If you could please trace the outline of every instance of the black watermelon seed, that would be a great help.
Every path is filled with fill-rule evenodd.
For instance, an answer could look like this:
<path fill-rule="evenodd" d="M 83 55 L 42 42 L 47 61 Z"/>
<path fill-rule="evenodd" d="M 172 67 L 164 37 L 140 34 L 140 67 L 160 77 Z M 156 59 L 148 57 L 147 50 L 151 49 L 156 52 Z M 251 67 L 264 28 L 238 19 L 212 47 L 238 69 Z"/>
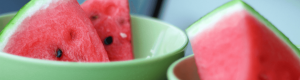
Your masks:
<path fill-rule="evenodd" d="M 59 48 L 56 52 L 56 57 L 59 58 L 62 56 L 62 52 Z"/>
<path fill-rule="evenodd" d="M 104 39 L 104 44 L 108 45 L 112 43 L 113 42 L 113 38 L 110 36 Z"/>
<path fill-rule="evenodd" d="M 91 17 L 92 20 L 95 20 L 99 17 L 96 15 L 92 16 Z"/>

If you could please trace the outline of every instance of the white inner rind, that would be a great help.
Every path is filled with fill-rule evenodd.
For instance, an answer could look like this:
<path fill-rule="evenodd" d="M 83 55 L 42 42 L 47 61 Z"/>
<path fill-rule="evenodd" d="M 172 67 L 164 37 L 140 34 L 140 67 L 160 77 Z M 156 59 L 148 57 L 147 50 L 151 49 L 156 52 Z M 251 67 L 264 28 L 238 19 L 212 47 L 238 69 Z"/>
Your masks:
<path fill-rule="evenodd" d="M 23 13 L 18 13 L 10 23 L 6 27 L 10 28 L 9 29 L 5 29 L 7 30 L 2 33 L 3 37 L 2 35 L 3 42 L 0 45 L 0 49 L 2 52 L 4 48 L 8 42 L 10 38 L 15 32 L 19 26 L 24 20 L 25 19 L 28 17 L 30 17 L 36 13 L 37 11 L 48 8 L 50 4 L 50 3 L 59 1 L 57 0 L 33 0 L 31 1 L 32 3 L 28 5 L 31 6 L 26 9 L 22 9 L 27 11 L 23 11 Z"/>
<path fill-rule="evenodd" d="M 244 6 L 241 4 L 236 4 L 232 6 L 231 6 L 217 12 L 212 14 L 213 15 L 209 15 L 209 17 L 205 17 L 201 19 L 202 20 L 196 22 L 193 24 L 192 24 L 190 28 L 188 28 L 186 32 L 190 40 L 193 40 L 193 37 L 198 34 L 209 28 L 213 27 L 213 25 L 220 21 L 223 17 L 224 19 L 224 16 L 229 15 L 237 11 L 239 11 L 244 10 Z"/>

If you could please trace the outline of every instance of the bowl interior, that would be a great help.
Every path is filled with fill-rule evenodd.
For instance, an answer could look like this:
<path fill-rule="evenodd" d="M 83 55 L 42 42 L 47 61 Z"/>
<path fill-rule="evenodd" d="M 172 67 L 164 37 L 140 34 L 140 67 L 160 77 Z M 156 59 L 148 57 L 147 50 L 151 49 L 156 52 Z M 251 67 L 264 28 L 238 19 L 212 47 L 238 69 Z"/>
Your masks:
<path fill-rule="evenodd" d="M 135 58 L 150 58 L 155 56 L 159 56 L 180 51 L 185 47 L 182 47 L 187 45 L 188 40 L 185 34 L 179 29 L 175 27 L 169 27 L 173 25 L 171 25 L 165 24 L 167 25 L 160 25 L 165 23 L 155 20 L 148 21 L 144 21 L 137 19 L 140 18 L 151 20 L 149 18 L 143 17 L 132 16 L 132 33 L 133 37 L 134 47 Z M 139 27 L 142 26 L 144 27 Z"/>
<path fill-rule="evenodd" d="M 168 78 L 171 80 L 200 80 L 199 77 L 197 70 L 196 64 L 195 61 L 194 55 L 190 55 L 190 56 L 185 57 L 179 60 L 178 60 L 171 65 L 168 71 Z"/>

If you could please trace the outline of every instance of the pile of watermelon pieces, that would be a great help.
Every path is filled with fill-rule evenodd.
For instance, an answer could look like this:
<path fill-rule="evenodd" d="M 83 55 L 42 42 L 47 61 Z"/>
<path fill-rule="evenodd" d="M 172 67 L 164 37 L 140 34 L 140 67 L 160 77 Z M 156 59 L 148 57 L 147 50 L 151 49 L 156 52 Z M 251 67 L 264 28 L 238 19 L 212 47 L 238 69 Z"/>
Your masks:
<path fill-rule="evenodd" d="M 199 76 L 201 80 L 300 80 L 300 57 L 299 59 L 300 52 L 297 48 L 288 38 L 266 19 L 262 16 L 246 3 L 240 0 L 233 0 L 219 7 L 197 21 L 187 28 L 186 31 L 191 43 L 195 58 Z"/>
<path fill-rule="evenodd" d="M 131 30 L 128 0 L 87 0 L 81 5 L 75 0 L 31 0 L 15 16 L 0 33 L 0 47 L 1 51 L 15 55 L 39 59 L 59 61 L 80 62 L 101 62 L 118 61 L 133 60 L 133 55 L 131 39 Z M 278 29 L 246 3 L 240 0 L 232 0 L 203 17 L 186 29 L 187 34 L 189 37 L 195 57 L 199 75 L 202 80 L 300 80 L 300 62 L 299 58 L 300 52 L 294 44 L 282 33 Z"/>
<path fill-rule="evenodd" d="M 1 51 L 15 55 L 39 59 L 59 61 L 78 62 L 98 62 L 121 61 L 131 60 L 134 58 L 131 40 L 131 29 L 130 20 L 129 5 L 127 0 L 87 0 L 81 5 L 75 0 L 32 0 L 25 5 L 25 6 L 21 8 L 15 16 L 6 26 L 1 32 L 0 37 L 0 47 Z"/>

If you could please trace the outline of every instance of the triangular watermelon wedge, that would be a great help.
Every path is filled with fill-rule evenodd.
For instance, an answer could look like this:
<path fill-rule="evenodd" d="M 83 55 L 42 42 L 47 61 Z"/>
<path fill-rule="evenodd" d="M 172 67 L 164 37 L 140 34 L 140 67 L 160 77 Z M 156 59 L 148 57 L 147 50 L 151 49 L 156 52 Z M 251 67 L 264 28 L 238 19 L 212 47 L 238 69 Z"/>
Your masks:
<path fill-rule="evenodd" d="M 104 49 L 102 42 L 98 36 L 96 31 L 93 27 L 91 22 L 76 0 L 32 0 L 26 4 L 16 15 L 8 24 L 5 28 L 1 33 L 0 38 L 0 50 L 9 53 L 16 55 L 27 57 L 40 59 L 61 61 L 82 62 L 105 62 L 109 61 L 106 51 Z"/>
<path fill-rule="evenodd" d="M 83 9 L 86 13 L 87 13 L 91 20 L 94 26 L 97 31 L 99 36 L 103 42 L 105 48 L 111 61 L 120 61 L 131 60 L 134 58 L 132 46 L 132 40 L 131 29 L 130 20 L 129 5 L 128 0 L 87 0 L 81 5 Z"/>
<path fill-rule="evenodd" d="M 194 52 L 199 75 L 202 80 L 300 80 L 300 66 L 299 55 L 300 51 L 292 43 L 288 38 L 273 25 L 251 7 L 247 4 L 240 0 L 234 0 L 225 4 L 211 12 L 197 21 L 188 28 L 186 30 L 192 45 L 193 52 Z"/>

